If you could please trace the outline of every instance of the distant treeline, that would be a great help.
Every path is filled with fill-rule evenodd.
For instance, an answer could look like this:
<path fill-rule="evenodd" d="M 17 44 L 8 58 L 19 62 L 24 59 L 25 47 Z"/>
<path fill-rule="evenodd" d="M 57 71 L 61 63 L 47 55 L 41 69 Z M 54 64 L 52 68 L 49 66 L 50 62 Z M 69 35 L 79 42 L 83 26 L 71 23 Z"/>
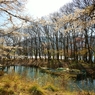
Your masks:
<path fill-rule="evenodd" d="M 28 57 L 29 56 L 33 57 L 37 60 L 38 56 L 41 60 L 42 57 L 40 56 L 45 56 L 43 57 L 49 60 L 52 59 L 58 59 L 56 60 L 62 59 L 63 61 L 63 57 L 61 56 L 64 56 L 64 60 L 69 61 L 67 60 L 71 59 L 75 61 L 81 61 L 79 60 L 89 63 L 95 63 L 95 35 L 91 35 L 91 36 L 83 34 L 80 35 L 76 34 L 77 33 L 71 35 L 69 32 L 68 34 L 64 36 L 61 32 L 58 32 L 57 36 L 56 34 L 54 34 L 49 36 L 49 35 L 46 37 L 38 36 L 32 37 L 23 41 L 19 43 L 19 46 L 23 47 L 22 51 L 17 52 L 21 54 L 22 54 Z"/>

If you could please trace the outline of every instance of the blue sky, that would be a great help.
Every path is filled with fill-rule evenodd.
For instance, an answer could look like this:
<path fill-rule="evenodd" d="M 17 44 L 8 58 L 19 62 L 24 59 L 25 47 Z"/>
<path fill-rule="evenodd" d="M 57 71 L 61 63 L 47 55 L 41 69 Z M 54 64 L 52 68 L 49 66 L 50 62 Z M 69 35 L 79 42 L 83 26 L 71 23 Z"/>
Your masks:
<path fill-rule="evenodd" d="M 71 0 L 28 0 L 28 3 L 26 5 L 27 11 L 30 15 L 31 13 L 31 16 L 35 17 L 34 18 L 38 17 L 38 18 L 42 16 L 49 15 L 51 13 L 58 11 L 60 7 L 61 7 L 65 4 L 73 1 Z"/>

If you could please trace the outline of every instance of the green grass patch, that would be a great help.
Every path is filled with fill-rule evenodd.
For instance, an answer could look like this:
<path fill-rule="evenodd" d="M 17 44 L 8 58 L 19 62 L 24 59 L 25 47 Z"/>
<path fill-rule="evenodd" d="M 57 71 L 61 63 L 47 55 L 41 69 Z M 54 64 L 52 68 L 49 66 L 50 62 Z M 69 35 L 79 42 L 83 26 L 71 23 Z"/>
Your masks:
<path fill-rule="evenodd" d="M 47 84 L 44 88 L 46 90 L 52 91 L 55 92 L 59 90 L 58 88 L 51 84 Z"/>
<path fill-rule="evenodd" d="M 29 88 L 29 93 L 32 95 L 45 95 L 45 93 L 43 89 L 39 86 L 37 85 L 33 85 L 33 86 Z"/>

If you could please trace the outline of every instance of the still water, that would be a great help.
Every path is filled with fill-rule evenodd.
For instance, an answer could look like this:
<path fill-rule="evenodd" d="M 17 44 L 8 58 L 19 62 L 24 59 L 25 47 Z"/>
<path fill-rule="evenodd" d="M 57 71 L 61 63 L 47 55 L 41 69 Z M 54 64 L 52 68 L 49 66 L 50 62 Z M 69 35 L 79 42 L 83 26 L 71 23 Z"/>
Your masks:
<path fill-rule="evenodd" d="M 12 73 L 14 70 L 14 72 L 26 77 L 29 79 L 34 80 L 32 81 L 37 81 L 40 85 L 44 85 L 49 82 L 50 83 L 51 83 L 56 86 L 60 86 L 61 85 L 62 87 L 62 77 L 60 77 L 49 74 L 46 73 L 41 71 L 39 68 L 30 67 L 22 66 L 9 66 L 11 67 L 7 67 L 3 70 L 8 73 Z M 72 91 L 73 90 L 79 90 L 83 91 L 81 90 L 93 91 L 91 90 L 95 91 L 95 79 L 90 78 L 86 78 L 88 79 L 78 81 L 76 80 L 70 80 L 67 82 L 68 84 L 67 83 L 68 87 L 67 88 Z"/>

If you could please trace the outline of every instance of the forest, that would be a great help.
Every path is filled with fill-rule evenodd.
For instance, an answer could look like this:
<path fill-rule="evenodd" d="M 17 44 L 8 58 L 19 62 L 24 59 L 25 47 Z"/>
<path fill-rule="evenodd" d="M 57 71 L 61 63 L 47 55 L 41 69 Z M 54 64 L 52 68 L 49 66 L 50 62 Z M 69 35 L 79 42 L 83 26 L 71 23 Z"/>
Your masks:
<path fill-rule="evenodd" d="M 25 13 L 26 10 L 25 7 L 27 0 L 0 0 L 0 52 L 0 71 L 3 67 L 10 66 L 14 66 L 18 65 L 25 66 L 30 66 L 39 68 L 48 70 L 45 68 L 52 69 L 50 68 L 55 69 L 68 68 L 72 73 L 72 70 L 80 70 L 78 71 L 84 70 L 91 78 L 95 78 L 95 30 L 94 32 L 95 26 L 95 0 L 74 0 L 70 3 L 68 3 L 59 9 L 59 11 L 53 13 L 48 16 L 45 16 L 41 18 L 35 19 Z M 43 94 L 35 94 L 31 93 L 33 94 L 3 94 L 6 95 L 45 95 Z M 86 92 L 85 92 L 79 95 L 81 95 L 95 95 L 95 94 L 86 94 Z M 0 87 L 0 95 L 3 95 Z M 0 74 L 0 78 L 3 72 L 1 70 Z M 71 94 L 65 94 L 68 95 L 74 95 L 75 93 Z M 78 95 L 82 92 L 79 92 L 75 95 Z M 53 94 L 56 95 L 62 95 L 60 94 Z M 1 77 L 2 81 L 4 80 Z M 77 78 L 79 78 L 78 76 L 77 74 Z M 27 84 L 22 84 L 25 85 Z"/>

